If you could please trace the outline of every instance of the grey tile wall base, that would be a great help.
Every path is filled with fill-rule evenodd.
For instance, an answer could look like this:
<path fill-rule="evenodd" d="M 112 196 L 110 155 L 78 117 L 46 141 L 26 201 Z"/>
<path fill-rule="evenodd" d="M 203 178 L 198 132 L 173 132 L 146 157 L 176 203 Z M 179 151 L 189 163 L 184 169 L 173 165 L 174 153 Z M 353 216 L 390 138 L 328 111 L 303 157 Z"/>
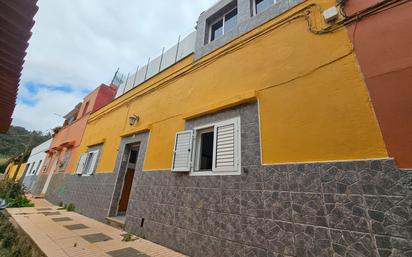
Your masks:
<path fill-rule="evenodd" d="M 33 195 L 40 195 L 47 179 L 47 175 L 44 175 L 42 174 L 38 176 L 33 176 L 36 177 L 32 179 L 31 189 L 30 187 L 29 192 Z"/>
<path fill-rule="evenodd" d="M 343 162 L 263 166 L 249 170 L 248 174 L 226 178 L 218 177 L 191 177 L 166 171 L 150 171 L 139 174 L 140 179 L 135 186 L 131 207 L 127 213 L 126 230 L 136 234 L 142 234 L 150 240 L 191 256 L 266 256 L 292 256 L 296 257 L 315 256 L 372 256 L 376 257 L 397 256 L 412 256 L 412 195 L 410 189 L 412 181 L 412 172 L 397 169 L 392 159 Z M 144 217 L 144 227 L 139 227 Z"/>
<path fill-rule="evenodd" d="M 114 185 L 114 174 L 100 174 L 98 173 L 92 176 L 84 177 L 75 175 L 63 174 L 55 174 L 52 179 L 45 197 L 49 201 L 56 205 L 62 202 L 66 204 L 72 203 L 75 207 L 75 211 L 91 218 L 104 222 L 106 217 L 107 217 Z"/>

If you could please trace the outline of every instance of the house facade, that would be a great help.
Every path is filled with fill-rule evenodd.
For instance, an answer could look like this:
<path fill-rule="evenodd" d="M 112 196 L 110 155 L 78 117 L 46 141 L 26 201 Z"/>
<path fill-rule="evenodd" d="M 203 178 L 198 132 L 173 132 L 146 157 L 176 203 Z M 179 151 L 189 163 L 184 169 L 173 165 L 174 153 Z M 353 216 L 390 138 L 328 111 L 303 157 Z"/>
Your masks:
<path fill-rule="evenodd" d="M 10 163 L 6 168 L 5 173 L 5 177 L 9 179 L 13 179 L 17 181 L 22 177 L 26 167 L 26 163 L 22 163 L 19 167 L 19 164 L 14 163 Z"/>
<path fill-rule="evenodd" d="M 55 129 L 53 137 L 50 146 L 46 151 L 47 155 L 41 169 L 38 173 L 36 180 L 37 180 L 32 189 L 32 193 L 35 195 L 45 194 L 49 186 L 50 182 L 55 174 L 64 174 L 69 173 L 77 166 L 73 158 L 78 150 L 90 113 L 100 108 L 114 98 L 116 91 L 116 87 L 102 84 L 87 96 L 84 99 L 82 103 L 80 103 L 72 110 L 68 114 L 64 116 L 65 120 L 63 126 Z"/>
<path fill-rule="evenodd" d="M 45 160 L 46 156 L 46 152 L 50 147 L 52 140 L 53 139 L 50 139 L 45 142 L 39 145 L 32 149 L 31 153 L 27 161 L 26 166 L 24 173 L 23 183 L 28 191 L 30 192 L 34 184 L 32 183 L 35 181 L 41 170 L 42 165 Z"/>
<path fill-rule="evenodd" d="M 79 148 L 71 154 L 72 164 L 66 173 L 54 174 L 45 198 L 53 202 L 74 203 L 78 212 L 101 221 L 122 219 L 126 230 L 191 256 L 383 256 L 408 256 L 412 249 L 411 204 L 410 181 L 412 176 L 408 162 L 412 156 L 400 155 L 393 149 L 378 107 L 381 102 L 375 99 L 364 59 L 372 58 L 367 45 L 359 48 L 351 32 L 358 22 L 360 36 L 367 30 L 368 16 L 357 19 L 371 10 L 371 20 L 394 10 L 397 3 L 366 1 L 369 5 L 358 7 L 345 6 L 352 1 L 341 1 L 339 17 L 324 22 L 325 10 L 334 14 L 335 0 L 239 0 L 235 1 L 221 0 L 199 16 L 192 53 L 164 69 L 161 62 L 153 76 L 146 76 L 151 66 L 144 67 L 144 79 L 135 84 L 136 79 L 126 81 L 116 99 L 89 115 Z M 398 38 L 405 54 L 410 53 L 404 41 L 410 38 Z M 379 30 L 369 29 L 369 33 L 379 38 Z M 408 19 L 399 19 L 399 26 L 405 27 Z M 402 108 L 398 117 L 407 116 Z M 406 142 L 412 136 L 404 134 Z"/>

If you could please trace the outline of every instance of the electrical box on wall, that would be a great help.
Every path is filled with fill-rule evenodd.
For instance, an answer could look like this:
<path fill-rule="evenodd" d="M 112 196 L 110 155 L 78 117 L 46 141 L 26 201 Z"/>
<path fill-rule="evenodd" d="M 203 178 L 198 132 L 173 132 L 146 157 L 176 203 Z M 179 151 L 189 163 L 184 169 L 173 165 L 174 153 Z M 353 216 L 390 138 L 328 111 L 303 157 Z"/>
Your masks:
<path fill-rule="evenodd" d="M 324 11 L 323 12 L 323 16 L 326 22 L 328 22 L 328 23 L 333 21 L 337 19 L 339 14 L 338 13 L 338 9 L 336 7 L 333 7 L 329 8 Z"/>

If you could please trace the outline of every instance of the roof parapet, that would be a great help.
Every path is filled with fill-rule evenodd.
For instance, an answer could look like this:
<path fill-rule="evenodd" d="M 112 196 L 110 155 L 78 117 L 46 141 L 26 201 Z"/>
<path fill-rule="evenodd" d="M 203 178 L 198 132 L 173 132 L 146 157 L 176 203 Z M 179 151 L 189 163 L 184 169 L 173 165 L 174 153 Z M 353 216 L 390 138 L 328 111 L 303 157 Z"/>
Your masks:
<path fill-rule="evenodd" d="M 164 48 L 161 55 L 152 60 L 151 61 L 150 57 L 146 65 L 139 67 L 135 73 L 127 76 L 126 80 L 121 83 L 118 88 L 117 93 L 115 98 L 117 98 L 148 80 L 186 57 L 191 54 L 195 51 L 196 35 L 196 30 L 181 40 L 179 36 L 177 44 L 165 51 Z"/>

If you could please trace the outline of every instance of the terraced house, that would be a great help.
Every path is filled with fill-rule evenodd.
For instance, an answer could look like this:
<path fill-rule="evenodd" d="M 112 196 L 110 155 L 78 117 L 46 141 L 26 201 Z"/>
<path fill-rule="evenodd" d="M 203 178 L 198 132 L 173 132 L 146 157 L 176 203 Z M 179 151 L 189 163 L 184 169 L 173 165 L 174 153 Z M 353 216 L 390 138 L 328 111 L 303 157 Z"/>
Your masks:
<path fill-rule="evenodd" d="M 61 173 L 53 175 L 45 197 L 56 204 L 61 201 L 74 203 L 78 212 L 99 220 L 120 223 L 128 231 L 191 256 L 410 256 L 412 249 L 410 173 L 412 157 L 410 112 L 411 108 L 411 35 L 404 30 L 412 23 L 412 4 L 408 1 L 264 0 L 222 0 L 200 15 L 195 32 L 140 69 L 120 86 L 115 100 L 89 115 L 80 145 L 74 155 L 69 175 Z"/>
<path fill-rule="evenodd" d="M 44 195 L 47 191 L 53 176 L 59 174 L 64 175 L 72 170 L 76 165 L 74 158 L 75 153 L 78 151 L 87 122 L 90 113 L 97 110 L 109 102 L 114 98 L 116 91 L 116 86 L 113 85 L 109 86 L 103 84 L 99 86 L 85 97 L 82 102 L 76 105 L 74 109 L 64 116 L 64 122 L 62 126 L 54 129 L 53 139 L 49 143 L 49 147 L 44 151 L 47 153 L 39 170 L 37 171 L 36 176 L 26 179 L 26 181 L 31 181 L 31 185 L 30 190 L 33 195 Z M 26 176 L 30 176 L 31 174 L 27 172 Z"/>

